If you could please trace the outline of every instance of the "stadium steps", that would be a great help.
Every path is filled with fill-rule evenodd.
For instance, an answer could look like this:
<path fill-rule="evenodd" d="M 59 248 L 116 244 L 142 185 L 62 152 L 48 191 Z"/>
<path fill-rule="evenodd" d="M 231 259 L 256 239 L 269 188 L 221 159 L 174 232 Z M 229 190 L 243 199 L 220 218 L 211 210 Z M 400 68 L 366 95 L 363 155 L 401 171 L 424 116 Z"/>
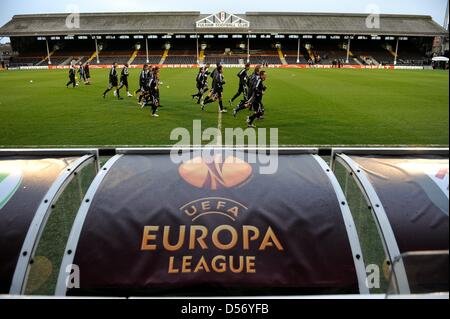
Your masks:
<path fill-rule="evenodd" d="M 53 51 L 48 54 L 50 55 L 48 55 L 41 60 L 41 61 L 36 64 L 36 66 L 38 66 L 42 65 L 45 61 L 49 61 L 48 60 L 56 51 L 57 50 L 53 50 Z"/>
<path fill-rule="evenodd" d="M 93 59 L 97 57 L 97 52 L 95 51 L 86 62 L 91 62 Z"/>
<path fill-rule="evenodd" d="M 73 56 L 71 56 L 69 57 L 61 63 L 58 65 L 61 66 L 69 65 L 72 60 L 73 60 Z M 79 59 L 74 63 L 79 63 L 77 62 L 81 59 Z"/>
<path fill-rule="evenodd" d="M 356 57 L 352 57 L 353 61 L 357 63 L 357 64 L 363 66 L 361 65 L 365 65 Z"/>
<path fill-rule="evenodd" d="M 82 56 L 78 58 L 74 61 L 74 64 L 79 64 L 77 63 L 82 62 L 84 65 L 84 61 L 85 57 L 83 56 Z M 70 65 L 70 60 L 69 63 Z"/>
<path fill-rule="evenodd" d="M 159 63 L 160 65 L 164 64 L 165 61 L 169 54 L 169 49 L 166 49 L 163 54 Z"/>
<path fill-rule="evenodd" d="M 308 55 L 311 60 L 314 61 L 315 61 L 315 56 L 312 50 L 311 49 L 310 47 L 309 49 L 307 48 Z"/>
<path fill-rule="evenodd" d="M 364 65 L 356 56 L 350 49 L 349 52 L 349 61 L 353 61 L 358 65 Z M 342 48 L 346 53 L 347 51 L 346 46 L 343 46 Z"/>
<path fill-rule="evenodd" d="M 282 51 L 281 47 L 279 47 L 277 48 L 278 54 L 278 55 L 280 59 L 282 65 L 286 65 L 288 64 Z"/>
<path fill-rule="evenodd" d="M 367 57 L 370 58 L 372 62 L 373 65 L 378 66 L 381 64 L 372 56 Z"/>
<path fill-rule="evenodd" d="M 349 59 L 353 60 L 357 65 L 359 65 L 363 66 L 364 64 L 364 63 L 360 61 L 356 55 L 350 50 L 349 51 Z"/>
<path fill-rule="evenodd" d="M 393 49 L 391 48 L 386 47 L 386 49 L 394 58 L 395 59 L 396 58 L 396 54 L 395 51 L 391 50 Z M 397 57 L 398 59 L 398 56 Z"/>
<path fill-rule="evenodd" d="M 199 54 L 199 64 L 202 64 L 200 65 L 204 64 L 205 60 L 205 51 L 206 50 L 202 49 Z"/>
<path fill-rule="evenodd" d="M 139 54 L 139 50 L 137 48 L 132 54 L 128 62 L 128 65 L 132 65 L 132 64 L 138 55 Z"/>

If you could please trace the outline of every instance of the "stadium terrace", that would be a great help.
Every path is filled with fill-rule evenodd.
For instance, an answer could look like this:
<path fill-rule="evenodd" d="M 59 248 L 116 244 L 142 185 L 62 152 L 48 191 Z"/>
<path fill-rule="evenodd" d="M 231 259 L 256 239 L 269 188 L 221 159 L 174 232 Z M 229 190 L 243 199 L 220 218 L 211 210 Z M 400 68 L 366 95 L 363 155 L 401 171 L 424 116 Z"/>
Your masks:
<path fill-rule="evenodd" d="M 220 62 L 225 65 L 241 65 L 247 62 L 282 67 L 314 66 L 321 67 L 368 67 L 411 66 L 420 67 L 430 64 L 434 53 L 441 52 L 441 38 L 448 36 L 447 32 L 429 16 L 409 15 L 383 15 L 371 17 L 366 14 L 287 13 L 265 12 L 248 12 L 244 14 L 235 14 L 224 12 L 209 15 L 196 12 L 154 12 L 150 13 L 88 13 L 75 16 L 64 14 L 49 14 L 17 15 L 0 29 L 0 37 L 10 36 L 13 54 L 5 63 L 11 67 L 43 67 L 61 68 L 68 67 L 71 62 L 81 63 L 90 62 L 93 67 L 109 66 L 112 62 L 127 63 L 133 68 L 145 63 L 158 64 L 162 66 L 194 66 L 199 64 Z"/>

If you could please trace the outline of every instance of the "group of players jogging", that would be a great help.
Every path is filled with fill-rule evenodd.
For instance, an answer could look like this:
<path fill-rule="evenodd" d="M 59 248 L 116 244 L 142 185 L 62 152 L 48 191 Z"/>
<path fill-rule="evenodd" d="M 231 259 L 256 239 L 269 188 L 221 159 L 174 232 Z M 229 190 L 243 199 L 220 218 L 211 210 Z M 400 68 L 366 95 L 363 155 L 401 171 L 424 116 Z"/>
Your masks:
<path fill-rule="evenodd" d="M 246 118 L 247 127 L 255 128 L 254 121 L 264 119 L 264 107 L 262 101 L 266 87 L 264 83 L 266 79 L 266 74 L 261 65 L 257 65 L 251 75 L 250 72 L 250 65 L 248 62 L 242 70 L 236 75 L 239 79 L 239 84 L 237 93 L 228 101 L 231 107 L 236 99 L 242 96 L 240 101 L 233 110 L 233 116 L 236 117 L 239 111 L 247 109 L 253 113 Z M 226 113 L 227 111 L 223 104 L 223 95 L 225 82 L 223 72 L 223 65 L 217 63 L 216 67 L 212 72 L 208 71 L 211 65 L 207 64 L 201 67 L 196 77 L 196 85 L 198 92 L 192 95 L 192 99 L 197 99 L 197 103 L 201 106 L 201 111 L 205 110 L 205 106 L 218 100 L 219 108 L 219 112 Z M 157 113 L 158 108 L 161 107 L 159 89 L 160 83 L 160 70 L 158 66 L 153 67 L 145 63 L 139 77 L 139 89 L 134 92 L 138 97 L 138 102 L 141 107 L 150 106 L 151 108 L 153 117 L 160 117 Z M 123 99 L 120 95 L 120 90 L 125 86 L 128 98 L 133 96 L 129 90 L 128 78 L 129 76 L 129 64 L 124 64 L 120 74 L 120 81 L 117 67 L 117 63 L 113 63 L 112 67 L 109 73 L 109 83 L 107 88 L 103 93 L 103 99 L 111 90 L 119 100 Z M 89 78 L 89 65 L 86 69 L 81 63 L 79 68 L 80 80 L 84 79 L 84 84 L 90 84 Z M 69 72 L 69 80 L 67 87 L 72 83 L 74 88 L 77 85 L 75 77 L 76 73 L 75 65 L 71 65 Z M 212 81 L 210 90 L 208 82 L 210 76 Z M 88 75 L 88 80 L 86 81 L 86 72 Z"/>
<path fill-rule="evenodd" d="M 160 76 L 158 67 L 150 67 L 149 65 L 145 64 L 139 78 L 139 89 L 134 93 L 139 95 L 139 104 L 142 108 L 146 106 L 151 106 L 152 110 L 152 117 L 160 117 L 157 113 L 157 108 L 160 107 L 159 98 L 159 80 Z M 132 98 L 133 94 L 130 93 L 128 80 L 129 74 L 129 65 L 124 63 L 120 76 L 120 82 L 119 80 L 117 68 L 117 63 L 113 63 L 112 67 L 109 73 L 109 83 L 107 88 L 103 93 L 103 98 L 106 98 L 107 93 L 114 90 L 114 96 L 120 100 L 124 99 L 120 95 L 120 90 L 124 87 L 126 88 L 127 96 Z"/>
<path fill-rule="evenodd" d="M 231 107 L 234 101 L 242 95 L 242 98 L 237 106 L 233 110 L 233 115 L 235 118 L 240 110 L 248 109 L 254 113 L 246 118 L 247 127 L 255 128 L 254 122 L 256 119 L 260 120 L 264 119 L 264 108 L 262 100 L 266 87 L 263 82 L 266 80 L 266 72 L 262 69 L 261 65 L 257 65 L 254 70 L 253 74 L 249 73 L 251 64 L 247 63 L 243 69 L 236 75 L 239 79 L 239 85 L 237 93 L 228 101 Z M 209 73 L 209 63 L 199 69 L 196 79 L 196 85 L 198 92 L 192 95 L 192 99 L 197 99 L 197 103 L 201 105 L 201 109 L 205 110 L 205 105 L 218 101 L 219 107 L 219 112 L 224 113 L 228 112 L 223 105 L 223 94 L 225 82 L 223 74 L 223 66 L 219 62 L 213 71 Z M 211 91 L 208 85 L 208 77 L 212 78 Z"/>
<path fill-rule="evenodd" d="M 152 67 L 146 64 L 145 64 L 139 76 L 139 88 L 134 94 L 138 94 L 139 104 L 142 108 L 146 106 L 151 106 L 153 117 L 159 117 L 156 110 L 161 106 L 159 97 L 160 71 L 159 67 Z M 114 63 L 109 74 L 109 84 L 106 90 L 104 91 L 103 96 L 105 99 L 107 93 L 114 89 L 114 95 L 119 99 L 123 99 L 120 95 L 120 90 L 125 86 L 128 98 L 134 96 L 130 93 L 128 81 L 129 73 L 129 65 L 125 63 L 122 69 L 119 82 L 117 67 L 117 63 Z"/>
<path fill-rule="evenodd" d="M 66 85 L 67 89 L 71 84 L 74 88 L 79 85 L 76 80 L 76 74 L 78 73 L 79 75 L 79 80 L 84 82 L 84 84 L 89 85 L 90 85 L 90 66 L 89 61 L 82 65 L 81 61 L 78 65 L 78 70 L 77 72 L 76 67 L 74 63 L 71 63 L 69 70 L 69 80 Z"/>

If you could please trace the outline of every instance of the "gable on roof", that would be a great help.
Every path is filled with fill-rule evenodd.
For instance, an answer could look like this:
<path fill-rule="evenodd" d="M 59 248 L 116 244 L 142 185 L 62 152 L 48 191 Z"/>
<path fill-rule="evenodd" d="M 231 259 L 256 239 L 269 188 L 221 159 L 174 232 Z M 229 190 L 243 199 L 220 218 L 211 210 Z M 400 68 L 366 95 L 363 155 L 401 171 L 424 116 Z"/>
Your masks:
<path fill-rule="evenodd" d="M 223 11 L 216 14 L 211 15 L 200 20 L 196 22 L 196 27 L 199 28 L 241 28 L 239 29 L 246 28 L 250 28 L 250 23 L 246 20 L 233 14 L 232 14 Z"/>

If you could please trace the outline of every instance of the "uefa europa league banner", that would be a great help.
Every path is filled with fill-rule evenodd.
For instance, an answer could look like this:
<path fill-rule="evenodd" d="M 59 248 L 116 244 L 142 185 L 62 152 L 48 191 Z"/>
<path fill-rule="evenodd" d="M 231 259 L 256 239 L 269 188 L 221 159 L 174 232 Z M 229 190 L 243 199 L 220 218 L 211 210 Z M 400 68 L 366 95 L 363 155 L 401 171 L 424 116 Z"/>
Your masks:
<path fill-rule="evenodd" d="M 449 158 L 437 156 L 412 156 L 408 157 L 384 156 L 351 156 L 364 170 L 375 189 L 383 205 L 392 228 L 401 253 L 416 251 L 439 250 L 449 250 Z"/>
<path fill-rule="evenodd" d="M 171 161 L 169 155 L 123 155 L 110 169 L 93 198 L 81 231 L 73 262 L 80 270 L 80 288 L 69 289 L 68 294 L 75 295 L 206 294 L 210 295 L 244 293 L 358 293 L 358 283 L 348 237 L 337 197 L 327 176 L 312 155 L 279 155 L 277 172 L 269 175 L 260 175 L 260 164 L 248 163 L 240 153 L 228 156 L 217 155 L 212 163 L 207 163 L 200 157 L 178 164 Z"/>
<path fill-rule="evenodd" d="M 23 242 L 36 211 L 48 190 L 59 175 L 74 159 L 72 158 L 46 158 L 33 156 L 26 159 L 14 157 L 0 157 L 0 294 L 5 294 L 9 293 L 11 283 L 15 268 L 21 252 Z"/>

